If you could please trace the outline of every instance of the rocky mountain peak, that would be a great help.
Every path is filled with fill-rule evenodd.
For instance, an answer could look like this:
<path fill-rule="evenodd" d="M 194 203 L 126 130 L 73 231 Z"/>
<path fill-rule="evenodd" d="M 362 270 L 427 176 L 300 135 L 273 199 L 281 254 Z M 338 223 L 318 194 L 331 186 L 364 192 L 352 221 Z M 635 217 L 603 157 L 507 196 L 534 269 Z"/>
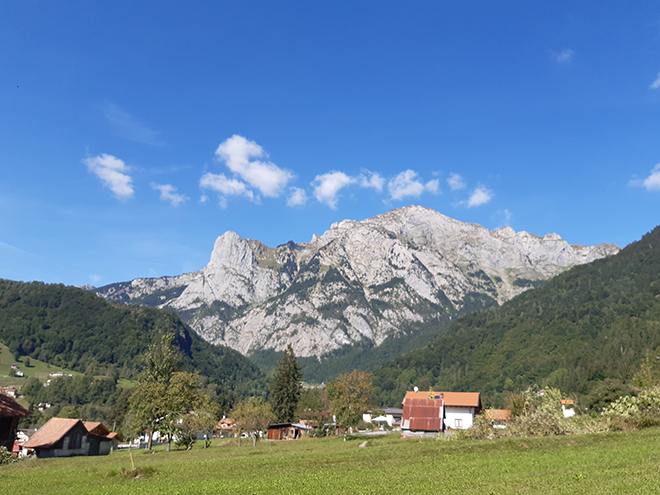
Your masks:
<path fill-rule="evenodd" d="M 422 206 L 407 206 L 362 221 L 346 220 L 335 223 L 320 236 L 313 236 L 309 244 L 289 242 L 272 249 L 255 240 L 245 240 L 233 232 L 226 232 L 216 240 L 209 264 L 200 271 L 175 277 L 137 280 L 96 289 L 97 293 L 111 300 L 152 305 L 174 310 L 206 340 L 230 346 L 245 354 L 256 351 L 281 350 L 290 342 L 298 356 L 321 356 L 342 346 L 360 343 L 378 346 L 390 337 L 432 335 L 444 324 L 463 312 L 500 304 L 573 266 L 618 253 L 618 247 L 610 244 L 595 246 L 571 246 L 557 234 L 551 233 L 541 237 L 506 226 L 492 231 L 479 225 L 461 222 Z"/>

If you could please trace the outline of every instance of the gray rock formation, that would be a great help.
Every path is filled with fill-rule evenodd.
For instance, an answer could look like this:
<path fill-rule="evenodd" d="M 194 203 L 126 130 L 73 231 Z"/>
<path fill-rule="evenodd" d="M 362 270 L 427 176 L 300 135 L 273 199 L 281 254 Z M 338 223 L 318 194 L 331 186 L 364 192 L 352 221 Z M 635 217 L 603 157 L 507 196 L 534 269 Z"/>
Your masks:
<path fill-rule="evenodd" d="M 344 345 L 367 341 L 379 346 L 386 338 L 413 332 L 448 321 L 463 312 L 502 303 L 573 266 L 616 254 L 620 249 L 614 245 L 580 246 L 570 245 L 555 233 L 539 237 L 523 231 L 516 233 L 510 226 L 491 231 L 479 225 L 460 222 L 425 207 L 411 206 L 391 211 L 360 222 L 348 220 L 333 224 L 322 236 L 314 236 L 309 244 L 288 243 L 271 249 L 258 241 L 243 239 L 231 231 L 217 238 L 209 264 L 200 271 L 179 276 L 137 280 L 100 287 L 94 291 L 109 300 L 173 309 L 207 341 L 232 347 L 244 354 L 257 350 L 283 350 L 290 342 L 297 356 L 320 356 Z"/>

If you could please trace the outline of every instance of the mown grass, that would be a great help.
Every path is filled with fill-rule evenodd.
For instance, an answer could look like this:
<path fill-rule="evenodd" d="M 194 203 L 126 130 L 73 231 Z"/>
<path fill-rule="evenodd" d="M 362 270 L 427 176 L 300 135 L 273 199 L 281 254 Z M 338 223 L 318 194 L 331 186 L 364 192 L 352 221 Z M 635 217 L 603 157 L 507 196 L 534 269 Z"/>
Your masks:
<path fill-rule="evenodd" d="M 510 494 L 514 493 L 571 494 L 591 493 L 606 494 L 658 494 L 660 482 L 660 428 L 633 432 L 521 439 L 446 441 L 431 439 L 401 439 L 394 437 L 370 439 L 367 448 L 357 448 L 365 438 L 344 442 L 340 438 L 314 439 L 286 442 L 261 442 L 255 449 L 249 444 L 239 448 L 231 442 L 216 442 L 208 449 L 195 448 L 191 451 L 155 452 L 133 451 L 135 467 L 151 474 L 139 479 L 115 475 L 131 468 L 129 452 L 118 452 L 105 457 L 30 460 L 0 469 L 3 488 L 9 493 L 90 494 L 189 494 L 399 494 L 403 493 L 426 494 Z"/>

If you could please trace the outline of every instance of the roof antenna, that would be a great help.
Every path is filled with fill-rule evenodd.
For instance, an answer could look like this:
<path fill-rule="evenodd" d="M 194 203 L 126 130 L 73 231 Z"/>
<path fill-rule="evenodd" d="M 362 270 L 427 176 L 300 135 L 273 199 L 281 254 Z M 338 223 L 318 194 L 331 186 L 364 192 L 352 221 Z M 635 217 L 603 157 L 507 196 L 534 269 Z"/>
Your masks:
<path fill-rule="evenodd" d="M 414 392 L 419 392 L 419 389 L 416 385 L 414 388 Z"/>

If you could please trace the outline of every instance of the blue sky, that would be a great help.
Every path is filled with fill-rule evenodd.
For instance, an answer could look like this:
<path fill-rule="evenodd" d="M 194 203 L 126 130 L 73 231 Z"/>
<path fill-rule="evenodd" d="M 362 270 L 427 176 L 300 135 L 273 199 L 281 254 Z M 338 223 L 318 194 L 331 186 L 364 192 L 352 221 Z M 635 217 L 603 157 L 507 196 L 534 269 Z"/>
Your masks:
<path fill-rule="evenodd" d="M 360 220 L 402 206 L 419 203 L 457 219 L 496 228 L 506 225 L 540 235 L 554 231 L 573 244 L 612 242 L 624 247 L 660 223 L 660 2 L 396 2 L 378 1 L 324 2 L 293 1 L 243 2 L 6 1 L 0 6 L 0 278 L 100 285 L 142 277 L 173 275 L 202 268 L 208 262 L 215 238 L 228 230 L 273 246 L 292 240 L 304 243 L 344 218 Z"/>

